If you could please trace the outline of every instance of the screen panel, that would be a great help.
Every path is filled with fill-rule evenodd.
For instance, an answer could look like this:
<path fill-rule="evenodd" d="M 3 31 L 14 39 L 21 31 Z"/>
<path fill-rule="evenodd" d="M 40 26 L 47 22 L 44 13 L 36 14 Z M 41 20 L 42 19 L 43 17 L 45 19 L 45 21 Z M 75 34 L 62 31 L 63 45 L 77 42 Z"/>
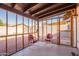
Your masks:
<path fill-rule="evenodd" d="M 28 18 L 24 17 L 24 47 L 27 47 L 28 45 L 28 35 L 29 31 L 28 33 L 29 29 L 29 25 Z"/>
<path fill-rule="evenodd" d="M 71 43 L 70 44 L 71 36 L 71 23 L 70 18 L 65 20 L 62 18 L 60 20 L 60 43 L 66 45 L 70 45 Z"/>
<path fill-rule="evenodd" d="M 6 55 L 6 11 L 2 9 L 0 9 L 0 55 Z"/>
<path fill-rule="evenodd" d="M 52 42 L 56 44 L 57 44 L 58 34 L 58 19 L 53 19 L 52 17 L 51 21 L 52 19 L 52 31 L 51 29 L 53 37 Z"/>
<path fill-rule="evenodd" d="M 21 50 L 23 47 L 23 41 L 22 43 L 23 39 L 22 37 L 23 33 L 23 27 L 22 20 L 23 22 L 22 16 L 18 15 L 17 16 L 17 50 Z"/>

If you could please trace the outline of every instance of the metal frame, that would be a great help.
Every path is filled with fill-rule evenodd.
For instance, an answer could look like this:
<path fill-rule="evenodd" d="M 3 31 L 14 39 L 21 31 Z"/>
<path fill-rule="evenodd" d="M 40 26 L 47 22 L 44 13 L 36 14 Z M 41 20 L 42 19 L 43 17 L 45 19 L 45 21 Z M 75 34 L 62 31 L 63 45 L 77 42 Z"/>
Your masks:
<path fill-rule="evenodd" d="M 32 19 L 32 35 L 33 33 L 33 23 L 34 21 Z"/>
<path fill-rule="evenodd" d="M 42 24 L 42 41 L 43 39 L 43 19 L 42 22 L 41 26 Z"/>
<path fill-rule="evenodd" d="M 16 53 L 17 51 L 17 13 L 16 15 Z"/>
<path fill-rule="evenodd" d="M 36 22 L 34 20 L 34 33 L 36 29 Z M 36 38 L 36 33 L 34 34 L 35 36 Z"/>
<path fill-rule="evenodd" d="M 47 18 L 46 20 L 46 36 L 47 34 Z"/>
<path fill-rule="evenodd" d="M 6 46 L 5 44 L 6 47 L 6 56 L 8 51 L 7 50 L 8 50 L 7 47 L 7 41 L 8 29 L 8 11 L 6 11 Z"/>
<path fill-rule="evenodd" d="M 58 20 L 59 24 L 58 25 L 59 28 L 57 29 L 59 30 L 59 34 L 58 45 L 60 45 L 60 17 Z"/>
<path fill-rule="evenodd" d="M 58 21 L 57 30 L 58 33 L 57 38 L 57 44 L 60 45 L 60 18 L 58 18 L 57 23 Z"/>
<path fill-rule="evenodd" d="M 77 15 L 76 17 L 76 49 L 77 47 Z"/>
<path fill-rule="evenodd" d="M 78 21 L 77 16 L 77 5 L 75 9 L 76 13 L 76 49 L 77 47 L 77 19 Z"/>
<path fill-rule="evenodd" d="M 37 22 L 37 27 L 38 37 L 38 41 L 39 39 L 39 19 Z"/>
<path fill-rule="evenodd" d="M 41 23 L 42 27 L 42 41 L 43 39 L 43 18 L 42 21 L 42 25 Z"/>
<path fill-rule="evenodd" d="M 73 48 L 73 18 L 72 14 L 70 18 L 71 26 L 71 45 Z"/>
<path fill-rule="evenodd" d="M 52 33 L 52 17 L 51 19 L 51 35 Z"/>
<path fill-rule="evenodd" d="M 22 15 L 22 23 L 23 27 L 22 28 L 23 32 L 22 39 L 23 49 L 24 47 L 24 17 Z"/>

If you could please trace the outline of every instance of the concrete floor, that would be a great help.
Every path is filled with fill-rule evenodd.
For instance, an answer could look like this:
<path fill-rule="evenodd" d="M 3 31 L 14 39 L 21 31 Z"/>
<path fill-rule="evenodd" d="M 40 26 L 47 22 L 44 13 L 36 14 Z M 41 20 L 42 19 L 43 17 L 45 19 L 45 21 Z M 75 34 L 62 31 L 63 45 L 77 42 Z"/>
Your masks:
<path fill-rule="evenodd" d="M 72 48 L 68 46 L 65 46 L 53 44 L 46 42 L 40 42 L 40 41 L 36 43 L 31 46 L 24 49 L 12 55 L 13 56 L 71 56 L 71 53 L 72 51 L 76 53 L 77 54 L 79 54 L 79 52 L 76 48 Z"/>

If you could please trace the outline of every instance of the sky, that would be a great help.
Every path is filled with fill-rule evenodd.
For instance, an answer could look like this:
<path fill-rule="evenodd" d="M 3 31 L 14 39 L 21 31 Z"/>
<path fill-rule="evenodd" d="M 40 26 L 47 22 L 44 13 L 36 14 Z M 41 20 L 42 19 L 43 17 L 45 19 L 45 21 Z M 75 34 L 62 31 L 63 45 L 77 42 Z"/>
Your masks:
<path fill-rule="evenodd" d="M 12 24 L 12 25 L 16 24 L 16 14 L 11 12 L 8 12 L 8 24 Z M 0 18 L 5 24 L 6 22 L 6 11 L 2 9 L 0 9 Z M 18 15 L 17 18 L 18 24 L 22 24 L 22 16 Z M 28 25 L 28 18 L 24 17 L 24 24 Z M 30 21 L 30 25 L 32 25 L 32 21 L 31 23 Z M 29 20 L 31 21 L 31 19 Z"/>

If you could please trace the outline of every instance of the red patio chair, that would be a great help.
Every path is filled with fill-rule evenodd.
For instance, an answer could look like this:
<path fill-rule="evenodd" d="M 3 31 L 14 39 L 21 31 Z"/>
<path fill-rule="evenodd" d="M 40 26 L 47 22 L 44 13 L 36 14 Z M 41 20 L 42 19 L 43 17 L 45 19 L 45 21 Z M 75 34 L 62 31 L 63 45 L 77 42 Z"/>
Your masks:
<path fill-rule="evenodd" d="M 47 36 L 46 41 L 51 41 L 51 40 L 53 37 L 54 36 L 50 33 L 48 33 Z"/>
<path fill-rule="evenodd" d="M 28 41 L 31 43 L 33 43 L 34 40 L 34 36 L 31 34 L 29 34 L 28 37 Z"/>

